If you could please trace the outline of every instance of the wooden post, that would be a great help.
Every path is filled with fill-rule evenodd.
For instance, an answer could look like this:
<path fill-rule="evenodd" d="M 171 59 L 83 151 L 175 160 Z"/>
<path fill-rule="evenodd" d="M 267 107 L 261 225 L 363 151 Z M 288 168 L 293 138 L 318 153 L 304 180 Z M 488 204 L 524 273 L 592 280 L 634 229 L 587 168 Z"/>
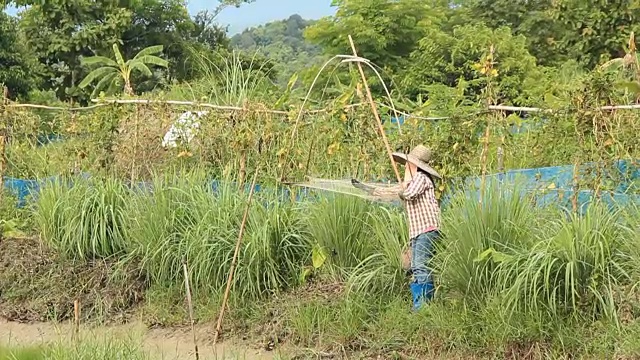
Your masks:
<path fill-rule="evenodd" d="M 77 298 L 74 302 L 74 335 L 77 340 L 77 338 L 79 333 L 80 325 L 80 313 L 81 311 L 80 306 L 80 302 Z"/>
<path fill-rule="evenodd" d="M 216 345 L 218 340 L 221 329 L 224 314 L 226 307 L 235 269 L 236 264 L 248 216 L 255 188 L 257 177 L 259 170 L 259 165 L 256 169 L 253 179 L 248 199 L 243 216 L 235 249 L 230 268 L 227 282 L 222 304 L 220 308 L 220 312 L 217 321 L 213 342 L 214 346 Z"/>
<path fill-rule="evenodd" d="M 195 322 L 193 312 L 193 306 L 189 281 L 188 272 L 186 261 L 183 261 L 183 270 L 184 274 L 186 295 L 189 315 L 191 327 L 192 332 L 195 352 L 195 356 L 196 360 L 199 360 L 199 352 L 195 327 Z"/>
<path fill-rule="evenodd" d="M 374 116 L 377 120 L 378 128 L 380 132 L 393 168 L 395 174 L 399 183 L 402 187 L 403 182 L 393 157 L 391 148 L 387 139 L 381 119 L 374 101 L 364 72 L 362 66 L 359 62 L 356 62 L 359 71 L 363 82 L 364 87 L 366 91 L 367 99 L 372 109 Z M 357 51 L 353 40 L 350 34 L 348 37 L 354 56 L 358 57 Z"/>
<path fill-rule="evenodd" d="M 131 186 L 135 186 L 134 185 L 137 179 L 136 159 L 137 155 L 138 143 L 138 130 L 139 114 L 140 110 L 139 109 L 140 105 L 136 103 L 135 107 L 134 120 L 134 134 L 132 153 L 131 173 L 130 176 Z"/>

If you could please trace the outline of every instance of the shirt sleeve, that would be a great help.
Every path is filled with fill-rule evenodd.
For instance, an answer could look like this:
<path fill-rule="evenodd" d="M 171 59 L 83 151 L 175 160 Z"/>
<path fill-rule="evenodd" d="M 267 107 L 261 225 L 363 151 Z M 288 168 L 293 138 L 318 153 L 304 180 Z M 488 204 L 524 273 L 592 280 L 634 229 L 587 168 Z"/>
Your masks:
<path fill-rule="evenodd" d="M 409 184 L 409 185 L 403 193 L 401 197 L 405 200 L 409 201 L 415 199 L 419 195 L 423 193 L 433 185 L 425 175 L 421 174 L 414 177 L 414 178 Z"/>

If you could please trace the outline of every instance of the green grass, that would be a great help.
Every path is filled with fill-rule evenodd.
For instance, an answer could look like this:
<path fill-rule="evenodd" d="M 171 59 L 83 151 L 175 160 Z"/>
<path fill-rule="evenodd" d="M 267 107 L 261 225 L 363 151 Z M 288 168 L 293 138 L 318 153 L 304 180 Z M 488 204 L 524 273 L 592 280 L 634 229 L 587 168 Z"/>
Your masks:
<path fill-rule="evenodd" d="M 228 183 L 219 188 L 217 193 L 203 185 L 204 179 L 185 175 L 173 183 L 158 179 L 154 184 L 153 194 L 137 196 L 132 199 L 129 217 L 132 221 L 129 228 L 130 239 L 129 258 L 139 260 L 153 283 L 174 284 L 183 281 L 182 262 L 187 261 L 190 279 L 195 290 L 214 292 L 221 290 L 226 282 L 239 231 L 241 221 L 247 200 L 247 194 L 241 193 Z M 301 220 L 300 212 L 293 203 L 280 203 L 275 194 L 257 193 L 251 207 L 241 247 L 235 276 L 234 291 L 242 297 L 255 299 L 296 285 L 302 268 L 310 255 L 310 245 Z"/>
<path fill-rule="evenodd" d="M 49 245 L 70 258 L 81 259 L 106 258 L 120 254 L 126 247 L 125 222 L 127 218 L 126 209 L 127 202 L 130 195 L 122 182 L 113 179 L 101 180 L 88 180 L 73 178 L 73 187 L 63 181 L 57 181 L 46 185 L 41 191 L 36 205 L 35 219 L 41 233 L 42 239 Z"/>
<path fill-rule="evenodd" d="M 233 287 L 228 330 L 243 333 L 268 326 L 276 338 L 285 339 L 298 346 L 368 355 L 434 357 L 438 356 L 493 358 L 532 356 L 542 358 L 572 355 L 578 357 L 633 357 L 639 350 L 632 340 L 639 333 L 640 297 L 638 293 L 640 249 L 640 213 L 633 207 L 611 211 L 594 203 L 582 217 L 538 206 L 528 196 L 521 196 L 518 189 L 489 187 L 481 204 L 467 193 L 458 194 L 443 214 L 443 234 L 431 264 L 435 271 L 438 288 L 435 301 L 418 314 L 411 314 L 408 280 L 400 266 L 400 251 L 407 241 L 405 216 L 398 210 L 344 197 L 299 204 L 279 201 L 277 194 L 257 193 L 251 208 Z M 187 317 L 184 305 L 182 262 L 187 261 L 196 304 L 196 319 L 202 323 L 216 316 L 248 195 L 226 183 L 215 192 L 203 185 L 206 175 L 195 172 L 155 178 L 152 192 L 132 192 L 113 181 L 82 183 L 76 188 L 53 187 L 41 197 L 36 213 L 45 240 L 60 252 L 84 259 L 102 256 L 113 256 L 124 264 L 138 263 L 150 286 L 143 311 L 150 325 L 183 324 Z M 313 271 L 313 281 L 301 276 L 309 267 L 318 247 L 327 260 Z M 346 291 L 326 292 L 321 285 L 334 284 Z M 73 205 L 91 215 L 78 218 Z M 90 226 L 111 230 L 95 232 L 85 231 Z"/>
<path fill-rule="evenodd" d="M 140 345 L 130 341 L 107 339 L 102 341 L 93 340 L 89 341 L 84 340 L 78 343 L 70 344 L 59 342 L 46 345 L 26 347 L 10 347 L 0 346 L 0 360 L 70 360 L 93 359 L 110 360 L 129 359 L 134 360 L 151 359 L 140 350 Z"/>
<path fill-rule="evenodd" d="M 39 347 L 8 347 L 0 346 L 0 360 L 44 360 L 44 350 Z"/>

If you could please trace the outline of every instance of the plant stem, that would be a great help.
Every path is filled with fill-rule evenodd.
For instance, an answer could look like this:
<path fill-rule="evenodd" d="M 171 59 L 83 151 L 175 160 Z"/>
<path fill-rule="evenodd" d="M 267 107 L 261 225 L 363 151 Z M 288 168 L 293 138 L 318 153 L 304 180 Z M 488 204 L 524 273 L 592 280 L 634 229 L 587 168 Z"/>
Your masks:
<path fill-rule="evenodd" d="M 221 329 L 223 318 L 231 286 L 239 252 L 251 204 L 258 174 L 260 166 L 257 166 L 253 179 L 248 199 L 243 216 L 235 249 L 230 268 L 227 282 L 222 304 L 220 310 L 214 335 L 213 345 L 218 344 L 217 343 Z"/>
<path fill-rule="evenodd" d="M 190 320 L 191 328 L 193 336 L 194 347 L 196 360 L 199 360 L 199 351 L 197 342 L 197 338 L 195 328 L 195 322 L 193 312 L 193 305 L 192 301 L 190 285 L 189 281 L 187 265 L 185 260 L 183 260 L 183 269 L 185 282 L 185 286 L 188 308 L 189 316 Z"/>

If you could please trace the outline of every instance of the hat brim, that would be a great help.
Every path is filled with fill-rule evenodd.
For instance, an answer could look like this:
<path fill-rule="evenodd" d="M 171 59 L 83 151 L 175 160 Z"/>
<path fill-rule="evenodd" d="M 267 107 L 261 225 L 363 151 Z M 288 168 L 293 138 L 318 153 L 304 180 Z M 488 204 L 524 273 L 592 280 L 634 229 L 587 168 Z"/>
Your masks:
<path fill-rule="evenodd" d="M 393 153 L 392 156 L 395 161 L 400 164 L 403 165 L 408 162 L 411 163 L 429 174 L 439 179 L 442 179 L 441 175 L 433 168 L 423 161 L 413 156 L 401 153 Z"/>

